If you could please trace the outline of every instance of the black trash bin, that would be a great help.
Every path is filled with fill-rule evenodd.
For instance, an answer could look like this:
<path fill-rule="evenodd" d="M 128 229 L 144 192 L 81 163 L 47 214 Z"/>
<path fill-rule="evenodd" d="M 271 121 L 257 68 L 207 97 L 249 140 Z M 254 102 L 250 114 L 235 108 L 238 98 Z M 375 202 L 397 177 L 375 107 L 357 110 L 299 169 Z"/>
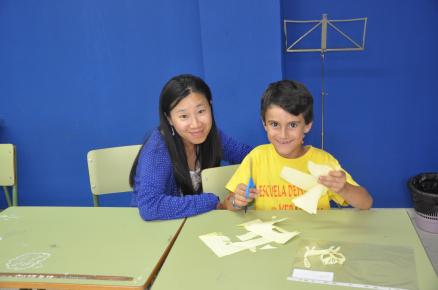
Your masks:
<path fill-rule="evenodd" d="M 411 192 L 413 200 L 415 212 L 415 221 L 418 227 L 426 231 L 434 233 L 438 233 L 438 173 L 422 173 L 408 179 L 408 187 Z"/>

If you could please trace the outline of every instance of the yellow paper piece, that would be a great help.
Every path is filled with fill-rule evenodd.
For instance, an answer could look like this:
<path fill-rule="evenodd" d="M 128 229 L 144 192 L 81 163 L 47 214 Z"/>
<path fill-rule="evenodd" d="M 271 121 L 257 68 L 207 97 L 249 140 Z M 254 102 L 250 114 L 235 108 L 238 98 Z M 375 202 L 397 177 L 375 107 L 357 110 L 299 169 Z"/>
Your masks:
<path fill-rule="evenodd" d="M 238 225 L 243 227 L 248 230 L 248 233 L 237 236 L 240 242 L 232 242 L 229 237 L 223 235 L 215 232 L 199 236 L 202 241 L 219 257 L 230 255 L 245 250 L 249 250 L 256 253 L 256 247 L 273 242 L 283 244 L 299 234 L 299 232 L 289 232 L 277 226 L 273 225 L 288 218 L 284 218 L 275 220 L 264 222 L 259 219 L 254 220 Z"/>
<path fill-rule="evenodd" d="M 260 248 L 262 250 L 267 250 L 273 249 L 277 248 L 269 244 L 266 245 Z"/>
<path fill-rule="evenodd" d="M 222 235 L 218 233 L 211 233 L 204 235 L 198 237 L 219 257 L 221 257 L 229 255 L 245 250 L 253 249 L 258 246 L 269 243 L 270 241 L 263 238 L 253 239 L 248 241 L 242 242 L 231 242 L 230 238 L 226 236 Z"/>
<path fill-rule="evenodd" d="M 280 244 L 284 244 L 292 238 L 299 234 L 299 232 L 288 232 L 278 227 L 273 225 L 275 223 L 279 221 L 277 220 L 275 221 L 266 222 L 258 223 L 254 223 L 244 226 L 248 231 L 253 232 L 261 236 L 266 239 Z"/>
<path fill-rule="evenodd" d="M 317 212 L 317 208 L 318 202 L 321 196 L 325 194 L 327 190 L 327 188 L 320 184 L 317 184 L 317 185 L 313 187 L 304 194 L 293 199 L 292 202 L 298 207 L 311 214 L 316 214 Z"/>
<path fill-rule="evenodd" d="M 329 174 L 329 172 L 333 170 L 330 166 L 325 165 L 317 164 L 311 161 L 308 161 L 308 169 L 312 176 L 316 178 L 317 180 L 320 176 L 324 176 Z"/>
<path fill-rule="evenodd" d="M 254 238 L 258 236 L 256 233 L 252 232 L 247 232 L 246 234 L 240 235 L 235 236 L 241 241 L 246 241 Z"/>
<path fill-rule="evenodd" d="M 290 183 L 306 191 L 308 190 L 317 184 L 316 178 L 311 175 L 300 171 L 290 167 L 284 166 L 280 174 L 281 177 Z"/>
<path fill-rule="evenodd" d="M 305 173 L 290 167 L 284 166 L 280 174 L 281 177 L 290 183 L 304 190 L 305 192 L 304 194 L 293 199 L 292 202 L 298 207 L 307 212 L 311 214 L 316 214 L 317 210 L 318 201 L 327 191 L 326 187 L 318 183 L 318 178 L 324 175 L 328 175 L 333 168 L 327 165 L 317 164 L 311 161 L 308 161 L 308 169 L 310 174 Z"/>

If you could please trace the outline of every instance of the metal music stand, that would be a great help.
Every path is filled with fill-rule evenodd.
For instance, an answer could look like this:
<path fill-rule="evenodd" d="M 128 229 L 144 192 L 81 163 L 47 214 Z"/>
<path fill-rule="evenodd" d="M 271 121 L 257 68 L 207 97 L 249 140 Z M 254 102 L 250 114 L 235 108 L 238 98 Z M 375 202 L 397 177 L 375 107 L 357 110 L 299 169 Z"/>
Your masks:
<path fill-rule="evenodd" d="M 320 52 L 321 58 L 321 73 L 322 77 L 321 98 L 321 148 L 324 149 L 324 99 L 327 94 L 325 90 L 325 52 L 348 51 L 363 51 L 365 48 L 365 38 L 366 34 L 367 18 L 360 18 L 336 20 L 331 20 L 327 19 L 327 14 L 322 14 L 322 20 L 284 20 L 284 29 L 286 45 L 286 52 Z M 350 36 L 334 24 L 343 22 L 363 22 L 362 41 L 360 44 L 355 41 Z M 353 46 L 349 47 L 341 47 L 327 48 L 327 38 L 328 37 L 327 30 L 328 26 L 332 28 L 337 32 Z M 297 45 L 305 38 L 319 27 L 321 27 L 321 46 L 317 48 L 298 48 Z M 288 39 L 287 27 L 296 24 L 308 24 L 314 23 L 316 24 L 297 39 L 290 43 Z"/>

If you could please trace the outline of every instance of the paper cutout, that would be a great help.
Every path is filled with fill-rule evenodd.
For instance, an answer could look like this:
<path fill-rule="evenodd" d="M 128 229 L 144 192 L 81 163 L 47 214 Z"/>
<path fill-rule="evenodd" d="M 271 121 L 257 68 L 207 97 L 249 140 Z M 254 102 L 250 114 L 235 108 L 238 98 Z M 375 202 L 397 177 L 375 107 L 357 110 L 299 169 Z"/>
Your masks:
<path fill-rule="evenodd" d="M 212 233 L 204 235 L 198 237 L 219 257 L 221 257 L 236 253 L 244 250 L 253 248 L 259 245 L 265 244 L 270 242 L 263 238 L 255 239 L 243 242 L 233 242 L 226 236 L 221 235 L 218 233 Z"/>
<path fill-rule="evenodd" d="M 341 247 L 336 247 L 336 249 L 333 245 L 332 247 L 325 249 L 320 249 L 318 250 L 313 247 L 312 248 L 306 247 L 306 251 L 304 254 L 304 265 L 306 268 L 310 268 L 311 264 L 308 258 L 310 256 L 315 256 L 320 255 L 320 259 L 321 261 L 324 265 L 343 264 L 346 260 L 345 256 L 341 253 L 339 251 Z"/>
<path fill-rule="evenodd" d="M 277 248 L 269 244 L 266 245 L 260 248 L 262 250 L 276 249 Z"/>
<path fill-rule="evenodd" d="M 237 235 L 236 237 L 241 241 L 246 241 L 254 238 L 258 236 L 259 235 L 253 232 L 248 232 L 248 233 L 241 235 Z"/>
<path fill-rule="evenodd" d="M 285 220 L 288 218 L 282 218 L 284 219 L 279 219 L 271 221 L 263 222 L 259 219 L 248 222 L 240 225 L 245 227 L 249 232 L 252 232 L 267 239 L 268 240 L 273 241 L 280 244 L 283 244 L 299 233 L 295 232 L 289 232 L 282 229 L 280 227 L 274 226 L 274 223 L 280 222 Z"/>
<path fill-rule="evenodd" d="M 327 192 L 327 188 L 317 182 L 317 181 L 320 176 L 327 175 L 330 171 L 334 169 L 329 166 L 317 164 L 311 161 L 308 161 L 308 169 L 310 174 L 305 173 L 296 169 L 285 166 L 282 170 L 280 174 L 281 177 L 290 183 L 306 191 L 304 194 L 293 199 L 292 202 L 298 207 L 311 214 L 316 214 L 318 202 L 321 197 Z M 336 170 L 340 170 L 339 166 Z"/>
<path fill-rule="evenodd" d="M 308 161 L 308 169 L 311 174 L 316 178 L 318 178 L 321 176 L 328 175 L 330 171 L 331 171 L 334 169 L 329 166 L 320 164 L 317 164 L 311 161 Z"/>
<path fill-rule="evenodd" d="M 319 199 L 325 194 L 327 189 L 323 186 L 323 185 L 319 184 L 312 188 L 304 194 L 293 199 L 292 202 L 298 207 L 311 214 L 316 214 L 317 212 L 317 207 Z"/>
<path fill-rule="evenodd" d="M 306 191 L 317 185 L 317 179 L 313 176 L 311 175 L 290 167 L 284 166 L 280 174 L 281 177 L 290 183 Z"/>
<path fill-rule="evenodd" d="M 273 225 L 288 218 L 284 218 L 265 222 L 258 219 L 238 225 L 243 227 L 248 230 L 248 233 L 236 236 L 241 242 L 232 242 L 229 237 L 223 235 L 215 232 L 199 236 L 202 241 L 219 257 L 230 255 L 245 250 L 249 250 L 256 253 L 256 247 L 273 242 L 284 244 L 289 240 L 299 234 L 299 232 L 289 232 L 277 226 Z"/>

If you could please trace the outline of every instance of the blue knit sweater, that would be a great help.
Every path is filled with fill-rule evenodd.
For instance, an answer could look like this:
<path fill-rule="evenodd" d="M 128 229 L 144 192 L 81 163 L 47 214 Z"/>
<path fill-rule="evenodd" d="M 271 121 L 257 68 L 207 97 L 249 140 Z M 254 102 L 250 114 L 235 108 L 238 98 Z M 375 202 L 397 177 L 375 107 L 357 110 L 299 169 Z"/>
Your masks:
<path fill-rule="evenodd" d="M 132 205 L 138 207 L 141 217 L 145 220 L 161 220 L 182 218 L 196 215 L 216 209 L 219 199 L 214 193 L 205 193 L 190 195 L 182 195 L 177 185 L 173 170 L 172 162 L 168 151 L 167 146 L 158 129 L 155 129 L 150 136 L 142 150 L 139 157 L 134 182 L 134 189 L 132 201 Z M 252 147 L 240 143 L 219 131 L 222 148 L 222 158 L 232 164 L 240 163 L 243 159 L 250 151 Z"/>

